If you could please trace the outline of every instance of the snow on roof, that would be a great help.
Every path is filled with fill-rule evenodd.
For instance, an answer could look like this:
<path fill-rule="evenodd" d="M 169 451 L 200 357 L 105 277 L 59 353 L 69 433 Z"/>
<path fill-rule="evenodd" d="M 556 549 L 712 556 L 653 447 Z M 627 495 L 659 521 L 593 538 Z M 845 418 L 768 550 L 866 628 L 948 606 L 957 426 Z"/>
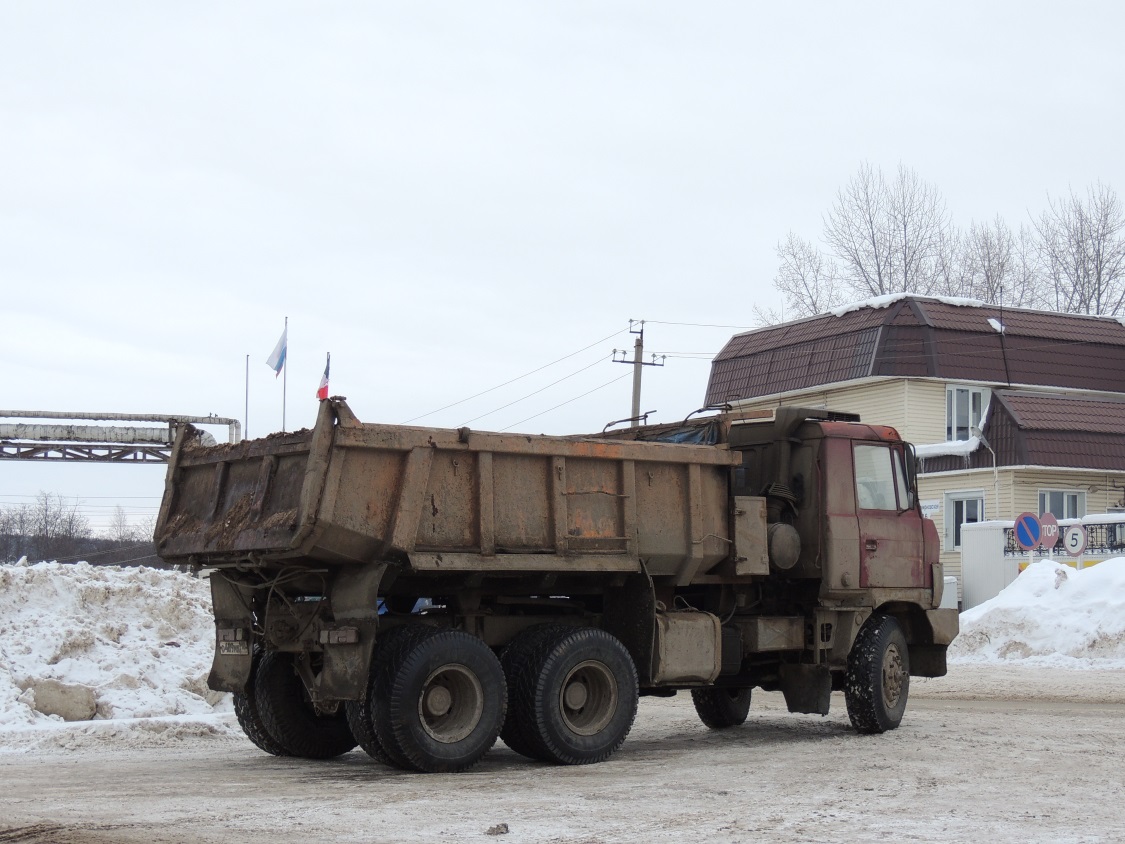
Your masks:
<path fill-rule="evenodd" d="M 968 456 L 980 446 L 980 437 L 973 436 L 966 440 L 945 442 L 919 445 L 915 445 L 915 452 L 917 457 L 924 458 L 943 456 Z"/>
<path fill-rule="evenodd" d="M 987 304 L 977 299 L 958 297 L 932 296 L 919 296 L 913 293 L 901 292 L 902 293 L 887 294 L 843 305 L 828 311 L 834 316 L 841 317 L 847 314 L 864 308 L 879 309 L 888 307 L 893 304 L 906 298 L 924 299 L 941 302 L 950 305 L 968 307 L 983 307 Z"/>
<path fill-rule="evenodd" d="M 1005 328 L 1003 324 L 998 320 L 991 317 L 987 319 L 988 324 L 996 331 L 1001 334 L 1005 334 Z"/>

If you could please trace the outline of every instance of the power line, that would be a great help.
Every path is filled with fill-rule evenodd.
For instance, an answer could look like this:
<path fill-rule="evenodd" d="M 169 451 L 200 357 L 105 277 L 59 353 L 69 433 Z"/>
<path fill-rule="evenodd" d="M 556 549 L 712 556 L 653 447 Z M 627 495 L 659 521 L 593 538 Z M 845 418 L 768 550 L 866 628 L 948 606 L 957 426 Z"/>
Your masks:
<path fill-rule="evenodd" d="M 631 371 L 626 373 L 586 392 L 580 395 L 576 396 L 553 407 L 519 421 L 501 429 L 502 432 L 550 412 L 591 394 L 621 380 L 632 375 Z"/>
<path fill-rule="evenodd" d="M 407 424 L 457 406 L 516 382 L 577 355 L 624 332 L 629 329 L 620 329 L 578 350 L 507 381 L 466 398 L 437 409 L 406 420 L 403 424 Z"/>
<path fill-rule="evenodd" d="M 764 326 L 743 326 L 735 325 L 707 324 L 680 322 L 649 320 L 645 321 L 650 324 L 656 324 L 677 326 L 716 328 L 743 330 L 751 330 Z"/>
<path fill-rule="evenodd" d="M 121 500 L 131 499 L 160 500 L 162 496 L 98 496 L 83 495 L 75 497 L 85 499 L 98 499 Z M 34 499 L 38 498 L 38 494 L 6 494 L 0 493 L 0 498 L 27 498 Z"/>
<path fill-rule="evenodd" d="M 529 394 L 493 410 L 462 423 L 463 426 L 467 426 L 473 422 L 491 415 L 519 403 L 583 372 L 601 363 L 605 362 L 605 358 L 599 358 L 598 360 L 547 385 Z"/>

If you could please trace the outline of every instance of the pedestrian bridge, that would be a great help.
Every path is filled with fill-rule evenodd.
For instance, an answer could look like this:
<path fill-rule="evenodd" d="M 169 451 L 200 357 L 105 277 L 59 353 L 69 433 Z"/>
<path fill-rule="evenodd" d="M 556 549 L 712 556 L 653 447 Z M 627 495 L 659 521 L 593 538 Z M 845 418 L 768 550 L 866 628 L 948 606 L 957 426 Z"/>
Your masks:
<path fill-rule="evenodd" d="M 157 414 L 97 413 L 45 411 L 0 411 L 0 460 L 75 461 L 109 463 L 167 463 L 176 434 L 183 425 L 226 426 L 228 442 L 241 441 L 241 424 L 238 420 L 211 415 L 203 416 Z M 204 442 L 215 443 L 214 435 L 204 432 Z"/>

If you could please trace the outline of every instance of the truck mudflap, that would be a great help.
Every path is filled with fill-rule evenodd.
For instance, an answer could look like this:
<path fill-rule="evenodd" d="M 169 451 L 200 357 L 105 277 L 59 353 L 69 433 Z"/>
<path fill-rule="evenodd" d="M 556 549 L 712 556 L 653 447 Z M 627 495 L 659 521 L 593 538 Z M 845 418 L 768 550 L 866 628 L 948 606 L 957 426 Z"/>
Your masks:
<path fill-rule="evenodd" d="M 940 608 L 924 611 L 932 631 L 932 644 L 937 645 L 949 645 L 959 632 L 959 615 L 957 610 L 953 608 Z"/>
<path fill-rule="evenodd" d="M 947 672 L 947 648 L 959 631 L 959 616 L 955 608 L 925 610 L 925 617 L 930 627 L 931 635 L 928 643 L 911 643 L 909 647 L 910 674 L 914 676 L 933 677 L 944 676 Z"/>

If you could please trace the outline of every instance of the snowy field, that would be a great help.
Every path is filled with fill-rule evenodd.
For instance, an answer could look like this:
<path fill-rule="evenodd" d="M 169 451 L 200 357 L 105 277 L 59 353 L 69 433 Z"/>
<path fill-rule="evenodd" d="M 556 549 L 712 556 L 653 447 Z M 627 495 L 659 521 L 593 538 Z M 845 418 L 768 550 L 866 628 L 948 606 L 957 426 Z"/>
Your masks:
<path fill-rule="evenodd" d="M 499 744 L 478 767 L 461 775 L 410 775 L 376 764 L 359 750 L 329 763 L 267 757 L 241 736 L 227 698 L 205 689 L 212 637 L 207 583 L 173 572 L 47 563 L 0 565 L 0 810 L 0 842 L 221 842 L 253 839 L 268 831 L 275 844 L 308 840 L 381 841 L 465 840 L 503 833 L 507 842 L 710 840 L 1089 842 L 1125 841 L 1125 800 L 1119 772 L 1125 764 L 1125 557 L 1079 572 L 1046 561 L 1032 566 L 999 597 L 964 614 L 947 677 L 914 681 L 903 727 L 884 736 L 860 737 L 852 732 L 839 694 L 828 717 L 789 715 L 779 694 L 756 692 L 750 720 L 743 727 L 719 733 L 701 727 L 687 697 L 643 699 L 635 727 L 621 752 L 602 766 L 561 768 L 530 763 Z M 86 691 L 92 719 L 70 722 L 50 713 L 53 684 Z"/>

